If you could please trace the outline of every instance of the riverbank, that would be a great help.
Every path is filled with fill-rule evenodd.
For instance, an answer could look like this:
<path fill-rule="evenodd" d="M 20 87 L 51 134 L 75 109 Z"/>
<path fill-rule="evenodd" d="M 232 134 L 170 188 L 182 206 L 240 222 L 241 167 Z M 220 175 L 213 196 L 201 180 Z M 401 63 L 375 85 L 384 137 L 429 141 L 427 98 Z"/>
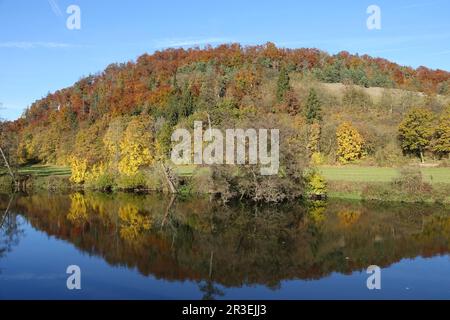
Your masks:
<path fill-rule="evenodd" d="M 406 181 L 408 186 L 404 186 L 405 182 L 401 182 L 402 175 L 400 169 L 393 168 L 348 166 L 336 167 L 327 166 L 317 169 L 327 182 L 328 198 L 359 200 L 370 200 L 400 202 L 420 202 L 450 204 L 450 168 L 428 168 L 412 169 L 421 174 L 421 180 Z M 20 168 L 18 174 L 29 176 L 25 184 L 26 190 L 30 192 L 47 191 L 77 191 L 90 188 L 75 184 L 70 181 L 71 168 L 46 165 L 37 165 Z M 183 183 L 178 191 L 185 195 L 191 193 L 203 193 L 198 190 L 206 190 L 204 185 L 200 188 L 193 186 L 199 182 L 195 176 L 196 166 L 181 166 L 174 169 L 174 173 Z M 0 191 L 5 192 L 11 191 L 12 178 L 4 172 L 0 177 Z M 149 192 L 154 191 L 168 192 L 167 188 L 151 188 L 127 191 Z"/>
<path fill-rule="evenodd" d="M 355 166 L 335 167 L 328 166 L 319 168 L 320 173 L 325 177 L 328 185 L 328 196 L 332 198 L 362 200 L 370 200 L 400 202 L 421 202 L 450 204 L 450 168 L 445 167 L 427 168 L 409 168 L 409 177 L 402 173 L 404 169 L 380 167 L 359 167 Z"/>
<path fill-rule="evenodd" d="M 15 174 L 20 177 L 24 177 L 23 183 L 25 188 L 29 190 L 36 191 L 69 190 L 73 188 L 70 179 L 71 171 L 69 167 L 46 165 L 34 165 L 30 166 L 20 167 Z M 11 191 L 11 187 L 13 184 L 13 180 L 6 170 L 0 170 L 0 191 L 2 192 Z"/>
<path fill-rule="evenodd" d="M 441 183 L 437 184 L 433 184 L 427 192 L 409 193 L 402 190 L 396 189 L 394 185 L 390 182 L 356 182 L 332 181 L 328 183 L 328 197 L 337 199 L 362 200 L 372 200 L 390 202 L 407 202 L 412 203 L 416 202 L 435 203 L 450 205 L 450 184 Z"/>

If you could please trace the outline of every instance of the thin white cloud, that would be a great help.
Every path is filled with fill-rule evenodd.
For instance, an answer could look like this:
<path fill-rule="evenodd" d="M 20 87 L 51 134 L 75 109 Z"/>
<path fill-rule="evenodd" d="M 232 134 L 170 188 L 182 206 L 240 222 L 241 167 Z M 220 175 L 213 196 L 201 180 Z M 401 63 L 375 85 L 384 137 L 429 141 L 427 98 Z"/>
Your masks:
<path fill-rule="evenodd" d="M 49 3 L 53 12 L 56 16 L 61 17 L 63 16 L 62 12 L 58 5 L 56 0 L 48 0 Z"/>
<path fill-rule="evenodd" d="M 402 9 L 409 9 L 426 7 L 438 5 L 439 4 L 443 2 L 439 0 L 435 0 L 437 1 L 429 1 L 425 2 L 408 4 L 400 7 L 398 8 Z"/>
<path fill-rule="evenodd" d="M 35 42 L 25 41 L 22 41 L 18 42 L 0 42 L 0 48 L 6 48 L 25 49 L 46 48 L 50 49 L 53 48 L 69 48 L 80 47 L 80 45 L 71 44 L 67 43 L 51 42 Z"/>
<path fill-rule="evenodd" d="M 177 38 L 157 40 L 155 42 L 155 48 L 166 48 L 183 47 L 187 47 L 200 46 L 209 44 L 230 43 L 230 39 L 217 37 L 212 37 L 210 38 L 205 38 L 201 39 L 195 38 Z"/>

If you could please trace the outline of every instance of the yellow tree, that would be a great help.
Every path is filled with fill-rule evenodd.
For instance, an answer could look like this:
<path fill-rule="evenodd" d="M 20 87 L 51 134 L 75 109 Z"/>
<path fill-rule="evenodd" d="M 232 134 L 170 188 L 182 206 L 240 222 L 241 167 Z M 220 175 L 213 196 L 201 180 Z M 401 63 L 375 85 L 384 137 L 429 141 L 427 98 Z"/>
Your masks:
<path fill-rule="evenodd" d="M 433 151 L 441 157 L 450 154 L 450 104 L 444 111 L 439 119 L 439 123 L 436 129 L 435 135 L 435 139 L 433 142 Z"/>
<path fill-rule="evenodd" d="M 124 126 L 125 118 L 117 117 L 111 121 L 107 130 L 103 138 L 103 141 L 111 169 L 112 168 L 115 172 L 118 168 L 118 164 L 120 160 L 120 143 L 122 139 L 124 132 Z"/>
<path fill-rule="evenodd" d="M 144 115 L 133 117 L 128 124 L 121 141 L 120 146 L 120 150 L 121 158 L 119 164 L 119 172 L 126 175 L 131 176 L 135 175 L 141 166 L 151 165 L 154 160 L 154 146 L 153 123 L 151 117 Z"/>
<path fill-rule="evenodd" d="M 71 160 L 71 175 L 70 180 L 75 183 L 78 184 L 83 184 L 86 178 L 86 177 L 88 170 L 88 165 L 87 160 L 74 157 Z"/>
<path fill-rule="evenodd" d="M 307 146 L 310 153 L 312 156 L 312 154 L 320 152 L 320 146 L 321 128 L 320 124 L 317 122 L 315 122 L 309 126 L 308 137 L 308 144 Z"/>
<path fill-rule="evenodd" d="M 86 202 L 85 196 L 79 193 L 76 193 L 70 196 L 71 202 L 71 206 L 69 211 L 67 215 L 67 219 L 73 223 L 77 225 L 81 225 L 85 223 L 88 219 L 87 200 Z"/>
<path fill-rule="evenodd" d="M 338 215 L 340 222 L 340 224 L 344 227 L 350 227 L 356 223 L 357 223 L 361 216 L 361 212 L 357 211 L 346 210 L 339 212 Z"/>
<path fill-rule="evenodd" d="M 338 127 L 336 134 L 337 135 L 338 149 L 337 151 L 338 159 L 341 163 L 346 163 L 360 159 L 363 155 L 364 142 L 364 138 L 360 134 L 350 123 L 346 122 Z"/>
<path fill-rule="evenodd" d="M 120 227 L 120 234 L 123 239 L 129 242 L 132 242 L 138 239 L 143 233 L 151 228 L 152 222 L 149 216 L 139 214 L 138 209 L 135 205 L 129 204 L 119 209 Z"/>

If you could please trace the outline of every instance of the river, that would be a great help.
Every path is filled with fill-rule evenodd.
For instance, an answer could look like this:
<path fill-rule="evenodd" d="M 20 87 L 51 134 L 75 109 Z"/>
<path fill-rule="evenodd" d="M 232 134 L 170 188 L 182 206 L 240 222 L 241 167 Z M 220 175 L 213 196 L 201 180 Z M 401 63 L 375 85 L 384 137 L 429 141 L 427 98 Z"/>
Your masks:
<path fill-rule="evenodd" d="M 226 205 L 206 198 L 172 198 L 158 194 L 152 195 L 78 193 L 63 194 L 0 194 L 0 299 L 282 299 L 450 299 L 450 211 L 440 205 L 363 202 L 337 200 L 277 206 L 257 206 L 239 203 Z M 381 290 L 369 290 L 367 286 L 367 268 L 372 265 L 380 266 Z M 81 290 L 68 290 L 67 280 L 71 275 L 66 273 L 68 266 L 79 266 Z"/>

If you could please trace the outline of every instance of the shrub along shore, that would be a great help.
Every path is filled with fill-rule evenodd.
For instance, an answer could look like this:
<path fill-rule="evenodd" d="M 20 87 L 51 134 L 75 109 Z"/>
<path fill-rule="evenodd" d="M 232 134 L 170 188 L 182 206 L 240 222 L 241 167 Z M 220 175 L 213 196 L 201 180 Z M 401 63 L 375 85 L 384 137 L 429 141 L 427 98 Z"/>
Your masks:
<path fill-rule="evenodd" d="M 450 168 L 416 168 L 412 167 L 399 169 L 392 168 L 347 166 L 339 167 L 325 166 L 310 172 L 308 179 L 309 183 L 304 189 L 302 197 L 310 197 L 316 195 L 345 199 L 402 202 L 416 203 L 420 202 L 450 204 Z M 46 166 L 32 166 L 19 169 L 18 174 L 28 176 L 22 191 L 33 192 L 47 191 L 52 192 L 68 192 L 88 190 L 111 192 L 120 191 L 146 193 L 154 192 L 171 193 L 171 189 L 162 170 L 146 170 L 136 179 L 140 181 L 100 181 L 97 185 L 90 183 L 82 185 L 74 183 L 70 180 L 71 175 L 70 168 Z M 193 166 L 183 166 L 175 168 L 170 174 L 171 179 L 176 186 L 176 192 L 182 196 L 204 194 L 218 194 L 225 200 L 237 197 L 226 185 L 224 180 L 220 180 L 213 171 L 206 167 L 197 168 Z M 0 174 L 0 192 L 12 192 L 13 179 L 4 172 Z M 110 188 L 109 184 L 114 184 Z"/>

